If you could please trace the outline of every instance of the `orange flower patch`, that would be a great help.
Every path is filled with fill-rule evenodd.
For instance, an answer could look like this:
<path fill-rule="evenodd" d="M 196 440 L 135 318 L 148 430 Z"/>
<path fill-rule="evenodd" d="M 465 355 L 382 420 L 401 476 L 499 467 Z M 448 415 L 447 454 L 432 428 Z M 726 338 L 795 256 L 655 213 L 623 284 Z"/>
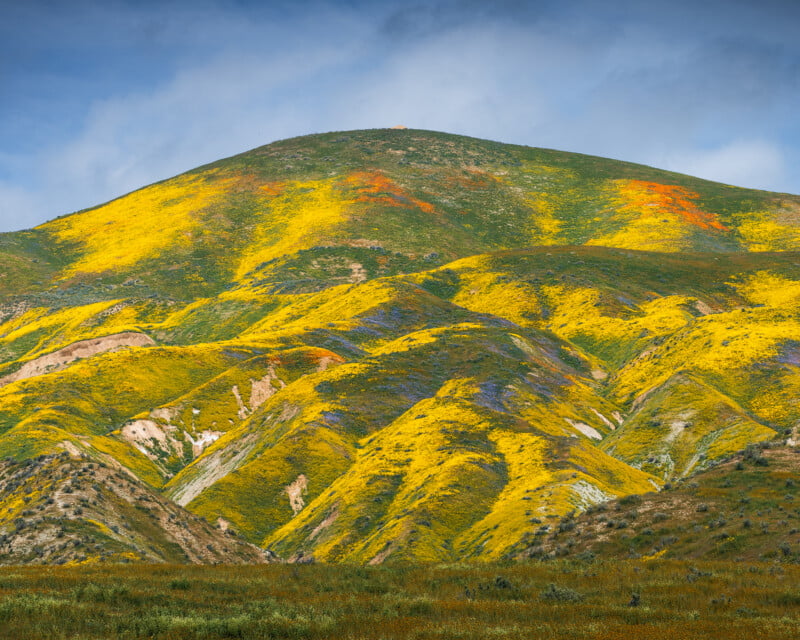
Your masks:
<path fill-rule="evenodd" d="M 499 182 L 498 178 L 486 171 L 475 169 L 467 169 L 464 171 L 452 172 L 442 178 L 443 184 L 449 189 L 479 190 L 488 188 L 493 183 Z"/>
<path fill-rule="evenodd" d="M 369 172 L 359 172 L 352 174 L 345 180 L 346 184 L 353 185 L 358 195 L 355 202 L 364 202 L 399 207 L 412 208 L 416 207 L 426 213 L 434 213 L 435 209 L 433 205 L 413 197 L 408 192 L 381 173 L 376 171 Z"/>
<path fill-rule="evenodd" d="M 346 361 L 343 357 L 336 353 L 323 348 L 315 348 L 305 352 L 305 357 L 315 366 L 326 366 L 329 364 L 344 364 Z"/>
<path fill-rule="evenodd" d="M 666 185 L 658 183 L 636 180 L 617 181 L 618 188 L 620 211 L 635 211 L 641 213 L 651 211 L 655 215 L 672 214 L 699 228 L 706 229 L 729 230 L 717 218 L 715 214 L 699 209 L 693 201 L 699 198 L 699 194 L 677 185 Z"/>
<path fill-rule="evenodd" d="M 231 193 L 257 193 L 266 191 L 268 195 L 274 195 L 285 186 L 283 182 L 275 182 L 265 183 L 262 177 L 256 175 L 251 173 L 237 171 L 222 174 L 228 178 L 228 191 Z"/>
<path fill-rule="evenodd" d="M 264 183 L 259 185 L 259 189 L 263 192 L 264 195 L 271 196 L 277 196 L 281 194 L 285 191 L 286 187 L 286 182 L 280 181 L 275 181 L 273 182 Z"/>

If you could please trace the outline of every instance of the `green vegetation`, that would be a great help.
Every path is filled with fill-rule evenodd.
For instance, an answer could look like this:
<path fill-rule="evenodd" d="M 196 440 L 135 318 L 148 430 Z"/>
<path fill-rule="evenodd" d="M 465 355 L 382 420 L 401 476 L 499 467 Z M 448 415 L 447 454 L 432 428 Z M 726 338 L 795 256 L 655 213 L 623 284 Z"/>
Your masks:
<path fill-rule="evenodd" d="M 712 468 L 666 486 L 661 492 L 633 495 L 590 507 L 583 515 L 564 518 L 543 535 L 522 555 L 532 557 L 582 557 L 587 554 L 605 557 L 652 559 L 657 558 L 734 560 L 738 562 L 771 562 L 783 565 L 800 563 L 800 507 L 797 503 L 797 481 L 800 456 L 794 448 L 778 443 L 765 442 L 748 446 L 745 450 Z"/>
<path fill-rule="evenodd" d="M 324 134 L 282 141 L 197 169 L 25 232 L 0 236 L 0 455 L 20 462 L 66 452 L 85 463 L 115 465 L 153 493 L 286 558 L 365 563 L 496 561 L 521 554 L 564 516 L 613 498 L 644 493 L 709 468 L 750 445 L 771 440 L 800 421 L 800 319 L 800 197 L 732 187 L 623 162 L 416 130 L 376 130 Z M 122 553 L 83 506 L 80 518 L 108 538 L 98 543 L 110 555 Z M 180 553 L 156 545 L 161 551 L 136 557 L 180 562 Z M 0 534 L 18 537 L 12 519 L 0 520 Z M 0 518 L 17 510 L 10 497 L 0 500 Z"/>
<path fill-rule="evenodd" d="M 16 568 L 0 577 L 0 635 L 24 640 L 28 638 L 155 638 L 159 639 L 272 638 L 330 639 L 337 638 L 445 638 L 460 639 L 558 637 L 603 639 L 636 638 L 796 638 L 800 603 L 796 588 L 800 574 L 798 566 L 750 565 L 664 561 L 640 562 L 564 561 L 545 564 L 511 565 L 432 565 L 412 568 L 294 565 L 252 567 L 106 566 L 74 568 Z"/>

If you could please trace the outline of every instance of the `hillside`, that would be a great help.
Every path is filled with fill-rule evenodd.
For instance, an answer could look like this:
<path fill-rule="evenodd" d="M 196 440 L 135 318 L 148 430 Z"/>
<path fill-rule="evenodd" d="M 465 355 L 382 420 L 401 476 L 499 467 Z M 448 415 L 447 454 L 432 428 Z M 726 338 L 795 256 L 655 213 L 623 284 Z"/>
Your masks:
<path fill-rule="evenodd" d="M 0 237 L 0 455 L 20 462 L 66 452 L 79 463 L 119 467 L 162 497 L 285 558 L 365 562 L 500 558 L 523 550 L 539 523 L 623 495 L 641 494 L 711 466 L 750 444 L 773 439 L 799 421 L 800 359 L 800 197 L 731 187 L 623 162 L 416 130 L 376 130 L 325 134 L 281 141 L 198 169 L 33 229 Z M 12 522 L 0 523 L 0 533 L 14 537 Z"/>
<path fill-rule="evenodd" d="M 72 459 L 66 452 L 57 456 L 46 456 L 21 462 L 0 462 L 0 499 L 6 508 L 0 516 L 0 522 L 6 528 L 12 526 L 11 533 L 0 536 L 0 564 L 50 564 L 139 561 L 181 563 L 263 563 L 267 558 L 258 548 L 243 542 L 181 509 L 125 473 L 100 464 Z"/>
<path fill-rule="evenodd" d="M 587 554 L 607 558 L 652 558 L 706 559 L 757 562 L 771 561 L 796 564 L 800 558 L 800 512 L 796 505 L 800 457 L 794 446 L 751 447 L 721 464 L 668 487 L 658 493 L 650 492 L 644 495 L 631 495 L 589 508 L 584 514 L 541 525 L 523 555 L 532 557 L 572 555 L 586 558 Z"/>

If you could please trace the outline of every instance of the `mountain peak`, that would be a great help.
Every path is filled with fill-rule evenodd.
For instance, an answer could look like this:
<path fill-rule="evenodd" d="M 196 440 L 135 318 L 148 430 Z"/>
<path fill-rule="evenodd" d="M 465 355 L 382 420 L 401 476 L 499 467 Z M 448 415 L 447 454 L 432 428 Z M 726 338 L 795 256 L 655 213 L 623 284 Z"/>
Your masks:
<path fill-rule="evenodd" d="M 177 519 L 188 511 L 206 520 L 196 535 L 212 540 L 216 523 L 285 558 L 367 562 L 508 557 L 528 549 L 548 522 L 617 496 L 643 493 L 711 467 L 749 444 L 771 440 L 800 420 L 793 398 L 800 387 L 797 309 L 800 299 L 799 197 L 742 189 L 625 162 L 428 131 L 394 128 L 317 134 L 275 142 L 170 178 L 103 204 L 0 239 L 0 456 L 9 456 L 9 474 L 29 473 L 26 481 L 64 494 L 61 465 L 108 465 Z M 122 542 L 94 525 L 127 508 L 112 486 L 76 516 L 96 546 L 116 550 Z M 13 549 L 8 561 L 23 561 L 29 545 L 11 520 L 0 521 L 0 532 Z M 16 484 L 0 500 L 9 515 L 25 509 Z M 224 558 L 249 558 L 253 548 L 232 545 Z M 82 462 L 50 458 L 67 451 Z M 218 561 L 198 550 L 195 561 Z M 166 545 L 164 531 L 149 532 Z"/>

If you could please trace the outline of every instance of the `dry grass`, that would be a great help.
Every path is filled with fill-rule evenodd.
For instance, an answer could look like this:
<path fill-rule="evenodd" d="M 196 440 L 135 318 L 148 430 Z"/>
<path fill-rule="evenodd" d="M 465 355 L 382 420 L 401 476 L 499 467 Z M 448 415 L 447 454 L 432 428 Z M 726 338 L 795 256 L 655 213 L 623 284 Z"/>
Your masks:
<path fill-rule="evenodd" d="M 613 563 L 558 562 L 517 565 L 457 565 L 382 567 L 299 565 L 193 567 L 108 565 L 91 568 L 12 568 L 0 578 L 0 638 L 310 638 L 394 638 L 626 638 L 797 638 L 798 627 L 800 567 L 724 563 L 691 565 L 675 561 L 629 561 Z"/>

